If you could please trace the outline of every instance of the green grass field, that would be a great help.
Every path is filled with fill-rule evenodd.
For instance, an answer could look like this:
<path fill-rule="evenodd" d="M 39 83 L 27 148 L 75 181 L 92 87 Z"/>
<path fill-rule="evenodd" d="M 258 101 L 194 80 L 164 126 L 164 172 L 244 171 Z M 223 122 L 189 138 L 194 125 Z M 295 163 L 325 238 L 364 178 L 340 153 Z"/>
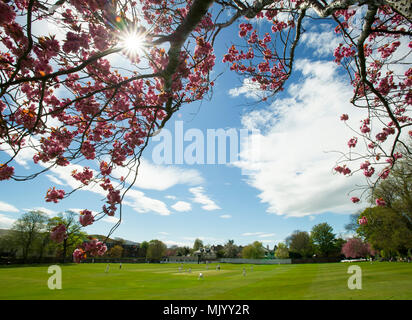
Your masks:
<path fill-rule="evenodd" d="M 0 299 L 127 299 L 150 300 L 220 300 L 243 299 L 247 300 L 304 299 L 412 299 L 412 264 L 383 262 L 354 263 L 362 268 L 362 290 L 350 290 L 347 285 L 350 276 L 347 272 L 350 265 L 346 263 L 293 265 L 254 265 L 252 272 L 250 265 L 221 264 L 221 270 L 217 271 L 212 263 L 207 271 L 205 265 L 185 264 L 182 274 L 178 272 L 178 264 L 124 264 L 119 271 L 119 264 L 110 264 L 110 271 L 105 274 L 106 264 L 70 264 L 62 266 L 62 290 L 50 290 L 47 285 L 48 277 L 48 266 L 14 266 L 0 267 Z M 192 268 L 192 273 L 184 272 L 185 268 Z M 198 279 L 199 272 L 203 273 L 204 279 Z M 245 277 L 242 273 L 243 267 L 247 268 Z"/>

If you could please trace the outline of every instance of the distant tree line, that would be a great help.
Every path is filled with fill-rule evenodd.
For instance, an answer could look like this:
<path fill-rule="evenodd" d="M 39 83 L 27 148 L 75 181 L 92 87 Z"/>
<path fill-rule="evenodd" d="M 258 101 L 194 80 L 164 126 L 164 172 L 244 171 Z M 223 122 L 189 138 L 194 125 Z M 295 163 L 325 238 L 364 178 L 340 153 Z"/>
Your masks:
<path fill-rule="evenodd" d="M 122 258 L 138 258 L 150 261 L 158 261 L 168 257 L 198 255 L 204 258 L 243 258 L 252 259 L 275 258 L 282 259 L 289 258 L 296 259 L 325 258 L 356 258 L 373 256 L 388 259 L 396 257 L 412 258 L 412 164 L 411 159 L 405 157 L 394 166 L 392 175 L 380 181 L 371 191 L 369 207 L 350 216 L 350 221 L 345 227 L 346 231 L 351 232 L 354 236 L 349 239 L 344 239 L 334 233 L 332 226 L 325 222 L 313 226 L 310 232 L 297 230 L 287 237 L 284 242 L 280 242 L 271 249 L 264 247 L 262 242 L 256 241 L 246 246 L 236 245 L 234 240 L 229 240 L 223 245 L 205 245 L 201 239 L 196 239 L 192 247 L 175 245 L 168 248 L 166 244 L 159 240 L 144 241 L 140 244 L 128 242 L 120 238 L 108 239 L 99 235 L 100 239 L 105 239 L 109 249 L 105 256 L 113 259 Z M 24 214 L 17 220 L 9 231 L 0 236 L 0 257 L 11 257 L 20 256 L 24 263 L 33 257 L 40 261 L 45 257 L 53 257 L 63 262 L 72 261 L 71 254 L 75 248 L 91 237 L 84 232 L 75 212 L 68 211 L 51 218 L 41 211 L 33 210 Z M 60 244 L 50 240 L 50 234 L 53 228 L 63 223 L 67 230 L 67 236 Z M 359 219 L 365 219 L 366 223 L 359 224 Z M 387 206 L 375 205 L 383 201 Z"/>

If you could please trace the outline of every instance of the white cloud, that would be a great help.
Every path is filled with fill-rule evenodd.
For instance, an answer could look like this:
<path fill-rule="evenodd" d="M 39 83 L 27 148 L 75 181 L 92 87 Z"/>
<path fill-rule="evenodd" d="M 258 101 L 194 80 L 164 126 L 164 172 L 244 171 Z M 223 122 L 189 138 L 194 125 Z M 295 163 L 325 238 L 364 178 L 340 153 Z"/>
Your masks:
<path fill-rule="evenodd" d="M 119 218 L 112 216 L 106 216 L 101 220 L 108 223 L 114 224 L 118 223 L 119 219 Z"/>
<path fill-rule="evenodd" d="M 54 211 L 44 207 L 33 207 L 35 208 L 27 209 L 28 208 L 22 210 L 26 211 L 37 210 L 43 212 L 49 216 L 52 217 L 56 215 L 58 213 Z"/>
<path fill-rule="evenodd" d="M 169 233 L 167 232 L 158 232 L 159 234 L 164 235 L 169 235 Z"/>
<path fill-rule="evenodd" d="M 171 213 L 164 202 L 153 198 L 148 197 L 142 192 L 131 188 L 126 194 L 126 198 L 123 204 L 132 207 L 136 212 L 143 213 L 153 212 L 162 215 L 170 215 Z M 78 188 L 83 185 L 72 177 L 72 171 L 76 169 L 77 171 L 82 172 L 83 167 L 76 165 L 68 165 L 70 166 L 52 168 L 51 170 L 60 181 L 74 189 Z M 84 186 L 79 190 L 85 191 L 89 191 L 105 197 L 107 196 L 107 192 L 102 189 L 97 183 L 93 182 L 86 186 Z M 78 212 L 84 209 L 72 209 L 73 211 Z M 94 175 L 96 174 L 96 170 L 92 170 Z M 114 185 L 115 189 L 117 186 L 115 183 Z"/>
<path fill-rule="evenodd" d="M 5 202 L 0 201 L 0 211 L 7 212 L 19 212 L 19 210 L 15 207 L 12 205 Z"/>
<path fill-rule="evenodd" d="M 215 238 L 216 237 L 202 236 L 198 236 L 194 237 L 187 236 L 181 238 L 188 241 L 192 241 L 192 244 L 197 239 L 201 240 L 206 246 L 207 242 L 216 243 L 220 243 L 224 241 L 223 239 Z"/>
<path fill-rule="evenodd" d="M 11 228 L 14 223 L 17 220 L 8 217 L 2 214 L 0 214 L 0 228 L 4 228 L 7 229 Z"/>
<path fill-rule="evenodd" d="M 256 134 L 257 146 L 249 144 L 241 154 L 241 161 L 235 166 L 254 172 L 247 180 L 249 184 L 260 191 L 259 197 L 263 203 L 268 203 L 267 212 L 282 215 L 299 217 L 327 212 L 348 213 L 358 208 L 349 201 L 347 193 L 353 189 L 356 184 L 361 185 L 365 182 L 360 175 L 349 177 L 333 174 L 333 168 L 338 158 L 338 154 L 331 151 L 347 148 L 346 142 L 354 135 L 339 119 L 341 114 L 349 112 L 351 123 L 356 127 L 360 120 L 367 117 L 362 111 L 355 108 L 349 103 L 354 88 L 340 82 L 335 63 L 329 62 L 298 60 L 295 67 L 302 72 L 304 80 L 297 84 L 291 85 L 288 91 L 289 97 L 276 100 L 269 109 L 261 111 L 255 111 L 245 115 L 241 121 L 247 129 L 259 129 L 261 133 Z M 358 143 L 357 151 L 361 153 L 362 145 Z"/>
<path fill-rule="evenodd" d="M 183 201 L 178 201 L 174 205 L 170 206 L 175 210 L 181 212 L 183 212 L 190 211 L 192 208 L 190 203 Z"/>
<path fill-rule="evenodd" d="M 264 91 L 260 90 L 260 86 L 258 83 L 254 82 L 249 78 L 245 78 L 243 82 L 242 86 L 235 88 L 229 90 L 229 95 L 233 97 L 237 97 L 241 95 L 245 95 L 248 98 L 255 99 L 253 100 L 258 100 L 262 99 L 264 95 Z"/>
<path fill-rule="evenodd" d="M 220 215 L 220 218 L 224 219 L 228 219 L 232 218 L 232 216 L 227 214 L 223 215 Z"/>
<path fill-rule="evenodd" d="M 86 209 L 84 208 L 69 208 L 68 211 L 71 211 L 80 215 L 80 212 Z M 92 211 L 91 211 L 93 214 L 94 215 L 97 213 Z"/>
<path fill-rule="evenodd" d="M 276 234 L 274 233 L 264 233 L 266 234 L 262 234 L 258 235 L 259 238 L 263 238 L 272 237 Z"/>
<path fill-rule="evenodd" d="M 253 236 L 261 238 L 273 237 L 276 234 L 274 233 L 257 232 L 246 232 L 248 233 L 243 233 L 242 236 Z"/>
<path fill-rule="evenodd" d="M 169 248 L 173 246 L 183 247 L 185 246 L 189 247 L 192 247 L 193 243 L 192 243 L 188 241 L 183 242 L 179 242 L 172 240 L 162 240 L 162 242 L 166 244 Z"/>
<path fill-rule="evenodd" d="M 208 211 L 217 210 L 221 208 L 212 200 L 206 195 L 204 193 L 204 188 L 200 186 L 198 187 L 190 188 L 189 190 L 194 196 L 193 200 L 195 203 L 199 203 L 203 205 L 202 208 Z"/>
<path fill-rule="evenodd" d="M 52 175 L 46 175 L 47 178 L 53 183 L 60 185 L 64 185 L 66 184 L 59 179 Z"/>
<path fill-rule="evenodd" d="M 168 195 L 166 196 L 165 197 L 165 198 L 173 200 L 176 200 L 177 199 L 176 196 Z"/>
<path fill-rule="evenodd" d="M 278 243 L 282 241 L 277 240 L 260 240 L 261 243 L 265 244 Z"/>
<path fill-rule="evenodd" d="M 145 196 L 143 192 L 135 190 L 129 190 L 126 194 L 127 201 L 124 202 L 124 204 L 130 206 L 136 211 L 140 213 L 144 213 L 153 212 L 157 214 L 164 215 L 170 215 L 171 213 L 166 204 L 162 201 Z"/>
<path fill-rule="evenodd" d="M 143 189 L 158 190 L 160 191 L 168 189 L 178 184 L 193 185 L 198 185 L 205 181 L 198 170 L 190 169 L 184 169 L 172 166 L 156 165 L 145 159 L 142 159 L 137 178 L 134 187 Z M 129 184 L 134 180 L 134 171 L 128 176 L 129 169 L 125 168 L 118 168 L 112 171 L 113 176 L 119 178 L 122 176 L 127 177 L 126 180 Z"/>
<path fill-rule="evenodd" d="M 332 29 L 331 31 L 329 25 L 329 30 L 320 32 L 312 31 L 304 33 L 301 38 L 302 41 L 308 48 L 315 49 L 314 53 L 318 56 L 325 56 L 333 54 L 335 48 L 339 46 L 340 40 L 336 35 Z"/>
<path fill-rule="evenodd" d="M 0 146 L 0 150 L 6 152 L 9 156 L 14 157 L 13 161 L 15 161 L 20 165 L 27 169 L 31 166 L 29 166 L 29 161 L 31 162 L 33 161 L 33 157 L 36 153 L 35 149 L 31 148 L 33 147 L 31 146 L 38 145 L 39 140 L 33 137 L 30 137 L 25 140 L 25 146 L 21 148 L 16 156 L 15 157 L 14 153 L 11 148 L 10 148 L 5 144 L 1 144 Z"/>

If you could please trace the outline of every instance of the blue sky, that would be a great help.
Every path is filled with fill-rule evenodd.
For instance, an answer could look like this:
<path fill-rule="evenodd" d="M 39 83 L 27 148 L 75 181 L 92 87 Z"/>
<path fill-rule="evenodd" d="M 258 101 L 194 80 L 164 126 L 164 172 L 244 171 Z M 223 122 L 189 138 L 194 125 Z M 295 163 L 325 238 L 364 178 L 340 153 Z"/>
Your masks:
<path fill-rule="evenodd" d="M 256 104 L 255 88 L 248 86 L 246 81 L 230 71 L 221 61 L 237 31 L 236 25 L 222 32 L 215 48 L 217 59 L 214 74 L 226 71 L 217 79 L 212 100 L 184 106 L 167 124 L 166 129 L 173 134 L 176 121 L 183 121 L 184 132 L 190 129 L 199 129 L 205 136 L 208 129 L 260 130 L 257 138 L 259 150 L 251 146 L 250 153 L 241 157 L 239 162 L 230 164 L 158 165 L 152 162 L 153 148 L 160 143 L 153 141 L 143 155 L 145 160 L 140 170 L 141 176 L 124 204 L 122 223 L 112 236 L 139 242 L 158 238 L 169 245 L 175 244 L 192 246 L 195 239 L 200 238 L 206 244 L 223 244 L 229 239 L 234 239 L 237 244 L 245 245 L 257 240 L 271 247 L 276 243 L 282 241 L 295 230 L 309 231 L 317 223 L 328 222 L 337 234 L 344 233 L 344 225 L 350 221 L 348 215 L 364 207 L 350 203 L 348 194 L 356 184 L 362 184 L 362 180 L 356 177 L 335 176 L 332 170 L 339 156 L 331 151 L 347 151 L 346 141 L 354 135 L 339 119 L 341 114 L 351 112 L 351 120 L 355 125 L 362 117 L 361 111 L 354 111 L 349 102 L 352 90 L 343 71 L 333 61 L 333 49 L 338 43 L 331 26 L 318 24 L 314 27 L 308 26 L 299 48 L 294 75 L 280 96 L 265 103 Z M 70 191 L 70 174 L 63 170 L 54 170 L 28 182 L 2 181 L 0 185 L 0 228 L 7 228 L 28 209 L 40 208 L 52 216 L 62 211 L 86 209 L 99 211 L 104 201 L 104 195 L 89 190 L 79 191 L 58 204 L 45 203 L 44 197 L 50 185 Z M 112 218 L 102 220 L 84 229 L 89 233 L 107 234 L 116 220 Z M 23 154 L 16 165 L 16 173 L 27 173 L 35 165 Z M 243 175 L 244 170 L 253 169 L 253 175 Z M 257 164 L 250 154 L 258 155 Z M 0 163 L 5 153 L 0 150 Z"/>

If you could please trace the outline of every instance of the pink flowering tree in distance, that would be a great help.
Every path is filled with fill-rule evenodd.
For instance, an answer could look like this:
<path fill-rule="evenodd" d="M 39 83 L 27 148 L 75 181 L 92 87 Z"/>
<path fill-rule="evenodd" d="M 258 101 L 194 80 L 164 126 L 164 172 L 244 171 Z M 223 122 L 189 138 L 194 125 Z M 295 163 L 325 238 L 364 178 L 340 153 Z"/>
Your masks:
<path fill-rule="evenodd" d="M 342 252 L 345 256 L 347 258 L 365 258 L 371 255 L 373 253 L 369 244 L 362 241 L 361 239 L 357 238 L 350 238 L 352 239 L 348 239 L 346 243 L 342 246 Z"/>
<path fill-rule="evenodd" d="M 71 190 L 62 190 L 52 186 L 45 193 L 46 201 L 56 203 L 64 199 L 80 188 L 100 188 L 106 199 L 102 208 L 84 208 L 79 218 L 83 227 L 94 223 L 106 215 L 122 218 L 122 200 L 137 178 L 141 156 L 151 137 L 161 130 L 174 113 L 186 104 L 203 99 L 209 95 L 214 84 L 211 73 L 215 64 L 214 44 L 221 31 L 235 24 L 239 27 L 238 39 L 229 45 L 228 52 L 220 59 L 229 64 L 231 70 L 250 79 L 260 87 L 263 102 L 282 90 L 293 71 L 296 50 L 304 30 L 304 23 L 317 23 L 318 18 L 328 21 L 342 41 L 334 52 L 335 60 L 348 74 L 348 80 L 353 86 L 352 105 L 365 110 L 365 116 L 348 141 L 348 153 L 343 153 L 334 169 L 338 174 L 351 175 L 358 171 L 366 176 L 369 186 L 388 176 L 395 162 L 406 152 L 411 153 L 408 140 L 412 137 L 410 112 L 412 101 L 412 69 L 409 61 L 412 13 L 409 1 L 369 0 L 289 0 L 134 0 L 18 0 L 14 1 L 0 0 L 0 147 L 3 151 L 0 178 L 4 184 L 8 180 L 25 181 L 56 167 L 77 165 L 71 176 L 79 182 L 79 187 Z M 14 165 L 20 154 L 31 152 L 36 169 L 28 175 L 18 172 Z M 80 261 L 88 254 L 103 254 L 105 250 L 101 242 L 94 240 L 75 252 L 75 260 Z M 47 23 L 54 26 L 57 34 L 41 34 L 41 26 Z M 64 239 L 64 227 L 53 229 L 53 239 Z M 270 24 L 270 32 L 262 33 L 258 27 L 263 23 Z M 364 160 L 360 168 L 351 167 L 351 163 L 360 159 Z M 362 142 L 368 146 L 365 152 L 355 151 Z M 348 124 L 351 116 L 349 111 L 340 118 Z M 120 168 L 125 174 L 120 177 L 113 172 Z M 358 203 L 361 194 L 351 200 Z"/>

